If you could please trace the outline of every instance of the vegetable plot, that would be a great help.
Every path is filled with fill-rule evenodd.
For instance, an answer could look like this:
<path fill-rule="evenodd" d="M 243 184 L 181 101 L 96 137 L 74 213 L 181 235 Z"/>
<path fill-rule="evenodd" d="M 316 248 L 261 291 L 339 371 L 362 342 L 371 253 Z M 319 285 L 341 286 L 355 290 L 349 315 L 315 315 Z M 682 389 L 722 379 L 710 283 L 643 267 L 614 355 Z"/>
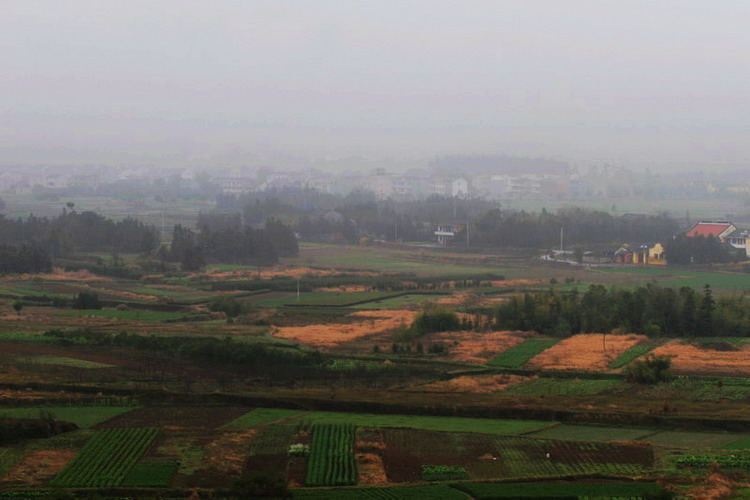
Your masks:
<path fill-rule="evenodd" d="M 69 487 L 108 487 L 120 485 L 126 476 L 153 441 L 158 433 L 158 428 L 116 428 L 98 431 L 75 458 L 50 484 L 54 486 Z"/>
<path fill-rule="evenodd" d="M 357 472 L 354 454 L 355 427 L 351 425 L 313 425 L 312 430 L 312 439 L 307 474 L 305 482 L 307 486 L 343 486 L 356 484 L 357 478 Z"/>

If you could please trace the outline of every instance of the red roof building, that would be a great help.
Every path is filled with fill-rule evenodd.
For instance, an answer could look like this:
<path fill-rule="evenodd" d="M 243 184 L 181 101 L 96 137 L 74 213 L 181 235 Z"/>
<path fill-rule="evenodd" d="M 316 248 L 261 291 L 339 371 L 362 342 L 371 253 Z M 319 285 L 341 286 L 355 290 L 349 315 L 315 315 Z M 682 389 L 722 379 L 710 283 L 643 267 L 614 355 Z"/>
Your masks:
<path fill-rule="evenodd" d="M 710 222 L 702 221 L 697 223 L 685 233 L 685 236 L 690 237 L 703 236 L 705 237 L 712 236 L 717 238 L 723 242 L 726 237 L 737 229 L 732 223 L 726 222 Z"/>

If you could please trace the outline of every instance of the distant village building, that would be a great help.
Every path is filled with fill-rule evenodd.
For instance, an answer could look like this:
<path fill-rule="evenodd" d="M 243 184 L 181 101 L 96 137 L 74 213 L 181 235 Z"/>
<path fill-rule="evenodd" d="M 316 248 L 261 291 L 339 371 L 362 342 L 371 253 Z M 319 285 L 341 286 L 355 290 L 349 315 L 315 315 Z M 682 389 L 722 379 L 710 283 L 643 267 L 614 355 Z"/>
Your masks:
<path fill-rule="evenodd" d="M 660 243 L 626 243 L 619 248 L 615 253 L 615 262 L 622 264 L 666 265 L 665 251 L 665 247 Z"/>
<path fill-rule="evenodd" d="M 685 233 L 685 237 L 695 237 L 700 236 L 707 237 L 711 236 L 716 238 L 723 242 L 725 241 L 727 237 L 738 229 L 732 223 L 725 221 L 699 221 Z"/>
<path fill-rule="evenodd" d="M 434 233 L 437 239 L 437 243 L 443 246 L 446 246 L 455 239 L 456 234 L 462 231 L 466 226 L 466 222 L 462 223 L 442 223 L 437 225 Z"/>

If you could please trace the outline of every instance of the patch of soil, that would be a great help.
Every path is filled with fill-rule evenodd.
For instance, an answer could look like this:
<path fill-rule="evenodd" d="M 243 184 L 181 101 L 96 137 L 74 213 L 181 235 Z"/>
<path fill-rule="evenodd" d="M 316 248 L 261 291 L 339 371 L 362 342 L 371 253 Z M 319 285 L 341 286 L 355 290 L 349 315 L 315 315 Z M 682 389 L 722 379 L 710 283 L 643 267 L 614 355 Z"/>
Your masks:
<path fill-rule="evenodd" d="M 138 408 L 124 414 L 119 415 L 98 425 L 97 428 L 138 427 L 151 427 L 155 426 L 162 427 L 170 426 L 184 428 L 196 428 L 215 429 L 247 413 L 251 409 L 246 407 L 198 407 L 186 406 L 184 407 L 148 407 Z"/>
<path fill-rule="evenodd" d="M 383 440 L 382 432 L 378 429 L 365 429 L 357 431 L 357 440 L 355 445 L 355 449 L 358 472 L 358 484 L 363 485 L 380 485 L 387 484 L 388 480 L 383 459 L 381 455 L 386 446 Z"/>
<path fill-rule="evenodd" d="M 499 392 L 518 384 L 531 380 L 537 377 L 530 377 L 507 374 L 499 374 L 501 375 L 481 376 L 462 376 L 448 380 L 435 382 L 417 387 L 420 391 L 437 392 L 446 392 L 451 393 L 455 392 L 468 393 L 486 393 Z"/>
<path fill-rule="evenodd" d="M 580 334 L 563 340 L 530 360 L 527 367 L 551 370 L 575 370 L 604 371 L 609 370 L 609 364 L 615 359 L 632 347 L 646 340 L 646 336 L 631 334 L 626 335 L 602 334 Z"/>
<path fill-rule="evenodd" d="M 79 450 L 71 449 L 52 449 L 50 450 L 37 450 L 29 453 L 15 466 L 9 471 L 3 479 L 2 484 L 40 485 L 45 483 L 57 475 L 77 454 Z"/>
<path fill-rule="evenodd" d="M 203 465 L 202 469 L 217 473 L 225 477 L 239 477 L 244 469 L 247 451 L 253 438 L 258 433 L 254 428 L 240 433 L 231 432 L 222 434 L 218 439 L 212 441 L 205 446 L 204 451 Z"/>
<path fill-rule="evenodd" d="M 653 350 L 654 355 L 672 357 L 672 369 L 678 373 L 735 376 L 747 376 L 750 372 L 750 346 L 743 346 L 739 351 L 721 351 L 710 349 L 702 349 L 694 345 L 684 344 L 677 339 Z"/>

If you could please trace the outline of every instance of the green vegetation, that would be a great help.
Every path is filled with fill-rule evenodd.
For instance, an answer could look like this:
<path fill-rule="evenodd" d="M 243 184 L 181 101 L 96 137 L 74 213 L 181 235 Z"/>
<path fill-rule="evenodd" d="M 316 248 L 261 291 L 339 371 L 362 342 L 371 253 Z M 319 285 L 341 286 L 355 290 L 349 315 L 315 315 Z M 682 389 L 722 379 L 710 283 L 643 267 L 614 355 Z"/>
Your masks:
<path fill-rule="evenodd" d="M 466 496 L 461 492 L 448 486 L 440 485 L 430 485 L 426 486 L 397 486 L 382 488 L 376 488 L 370 487 L 366 488 L 334 489 L 294 490 L 293 495 L 293 500 L 422 500 L 466 500 Z"/>
<path fill-rule="evenodd" d="M 635 359 L 644 355 L 651 351 L 655 346 L 648 344 L 640 344 L 632 347 L 610 363 L 610 368 L 615 369 L 621 368 Z"/>
<path fill-rule="evenodd" d="M 724 455 L 715 454 L 705 455 L 686 455 L 675 458 L 674 462 L 677 467 L 702 468 L 706 468 L 714 462 L 723 468 L 750 470 L 750 454 L 730 454 Z"/>
<path fill-rule="evenodd" d="M 407 294 L 381 299 L 354 305 L 353 308 L 358 309 L 401 309 L 410 305 L 422 304 L 426 302 L 432 301 L 439 297 L 439 295 L 433 294 Z"/>
<path fill-rule="evenodd" d="M 625 373 L 628 381 L 641 384 L 649 384 L 651 385 L 670 380 L 673 377 L 670 371 L 671 363 L 671 358 L 662 356 L 649 355 L 644 358 L 636 361 L 627 366 Z"/>
<path fill-rule="evenodd" d="M 504 391 L 505 394 L 530 395 L 537 396 L 554 395 L 581 396 L 598 394 L 622 383 L 617 379 L 561 379 L 549 377 L 541 377 L 511 387 Z"/>
<path fill-rule="evenodd" d="M 469 478 L 468 474 L 465 468 L 460 466 L 432 465 L 422 465 L 422 479 L 429 482 L 434 481 L 464 480 Z"/>
<path fill-rule="evenodd" d="M 343 486 L 357 484 L 357 469 L 354 456 L 355 427 L 351 425 L 319 425 L 312 426 L 312 442 L 310 448 L 310 454 L 305 482 L 306 486 Z"/>
<path fill-rule="evenodd" d="M 37 418 L 41 412 L 46 412 L 51 414 L 58 420 L 70 422 L 74 423 L 81 427 L 86 428 L 91 427 L 123 413 L 133 410 L 133 406 L 52 406 L 48 407 L 32 407 L 0 408 L 0 416 L 15 418 Z"/>
<path fill-rule="evenodd" d="M 222 430 L 239 430 L 252 428 L 276 422 L 298 416 L 303 413 L 297 410 L 262 408 L 254 409 L 238 418 L 229 422 L 221 427 Z"/>
<path fill-rule="evenodd" d="M 743 438 L 731 442 L 722 446 L 722 449 L 729 450 L 750 450 L 750 437 L 743 437 Z"/>
<path fill-rule="evenodd" d="M 60 312 L 58 316 L 69 317 L 79 317 L 83 316 L 100 317 L 136 321 L 162 321 L 183 319 L 187 316 L 185 313 L 177 311 L 157 311 L 133 309 L 120 310 L 114 309 L 88 309 L 84 310 L 71 310 Z"/>
<path fill-rule="evenodd" d="M 556 344 L 560 340 L 554 339 L 529 338 L 524 342 L 505 351 L 487 363 L 488 366 L 500 368 L 521 368 L 524 364 L 537 355 Z"/>
<path fill-rule="evenodd" d="M 574 499 L 582 497 L 625 498 L 632 500 L 643 498 L 647 495 L 657 495 L 665 491 L 662 487 L 655 483 L 630 482 L 631 483 L 574 483 L 570 484 L 560 483 L 463 483 L 455 485 L 454 487 L 467 493 L 477 500 L 514 499 L 528 498 L 538 500 L 544 499 L 555 500 L 570 498 Z"/>
<path fill-rule="evenodd" d="M 738 434 L 728 433 L 696 432 L 682 431 L 663 431 L 642 439 L 656 445 L 679 448 L 698 449 L 720 449 L 733 442 L 737 442 Z"/>
<path fill-rule="evenodd" d="M 443 308 L 435 307 L 428 307 L 416 317 L 410 328 L 418 337 L 429 333 L 459 330 L 462 325 L 457 314 L 454 312 Z"/>
<path fill-rule="evenodd" d="M 123 487 L 148 487 L 165 488 L 170 486 L 173 476 L 177 472 L 179 465 L 177 461 L 171 458 L 154 457 L 142 459 L 130 469 L 120 484 Z"/>
<path fill-rule="evenodd" d="M 96 487 L 117 486 L 121 484 L 136 463 L 158 434 L 158 429 L 152 428 L 118 428 L 99 431 L 80 452 L 50 484 L 54 486 L 69 487 Z"/>
<path fill-rule="evenodd" d="M 23 363 L 40 364 L 44 364 L 64 366 L 86 369 L 111 368 L 113 365 L 102 363 L 79 359 L 61 356 L 51 356 L 45 355 L 43 356 L 36 356 L 16 358 L 16 361 Z"/>

